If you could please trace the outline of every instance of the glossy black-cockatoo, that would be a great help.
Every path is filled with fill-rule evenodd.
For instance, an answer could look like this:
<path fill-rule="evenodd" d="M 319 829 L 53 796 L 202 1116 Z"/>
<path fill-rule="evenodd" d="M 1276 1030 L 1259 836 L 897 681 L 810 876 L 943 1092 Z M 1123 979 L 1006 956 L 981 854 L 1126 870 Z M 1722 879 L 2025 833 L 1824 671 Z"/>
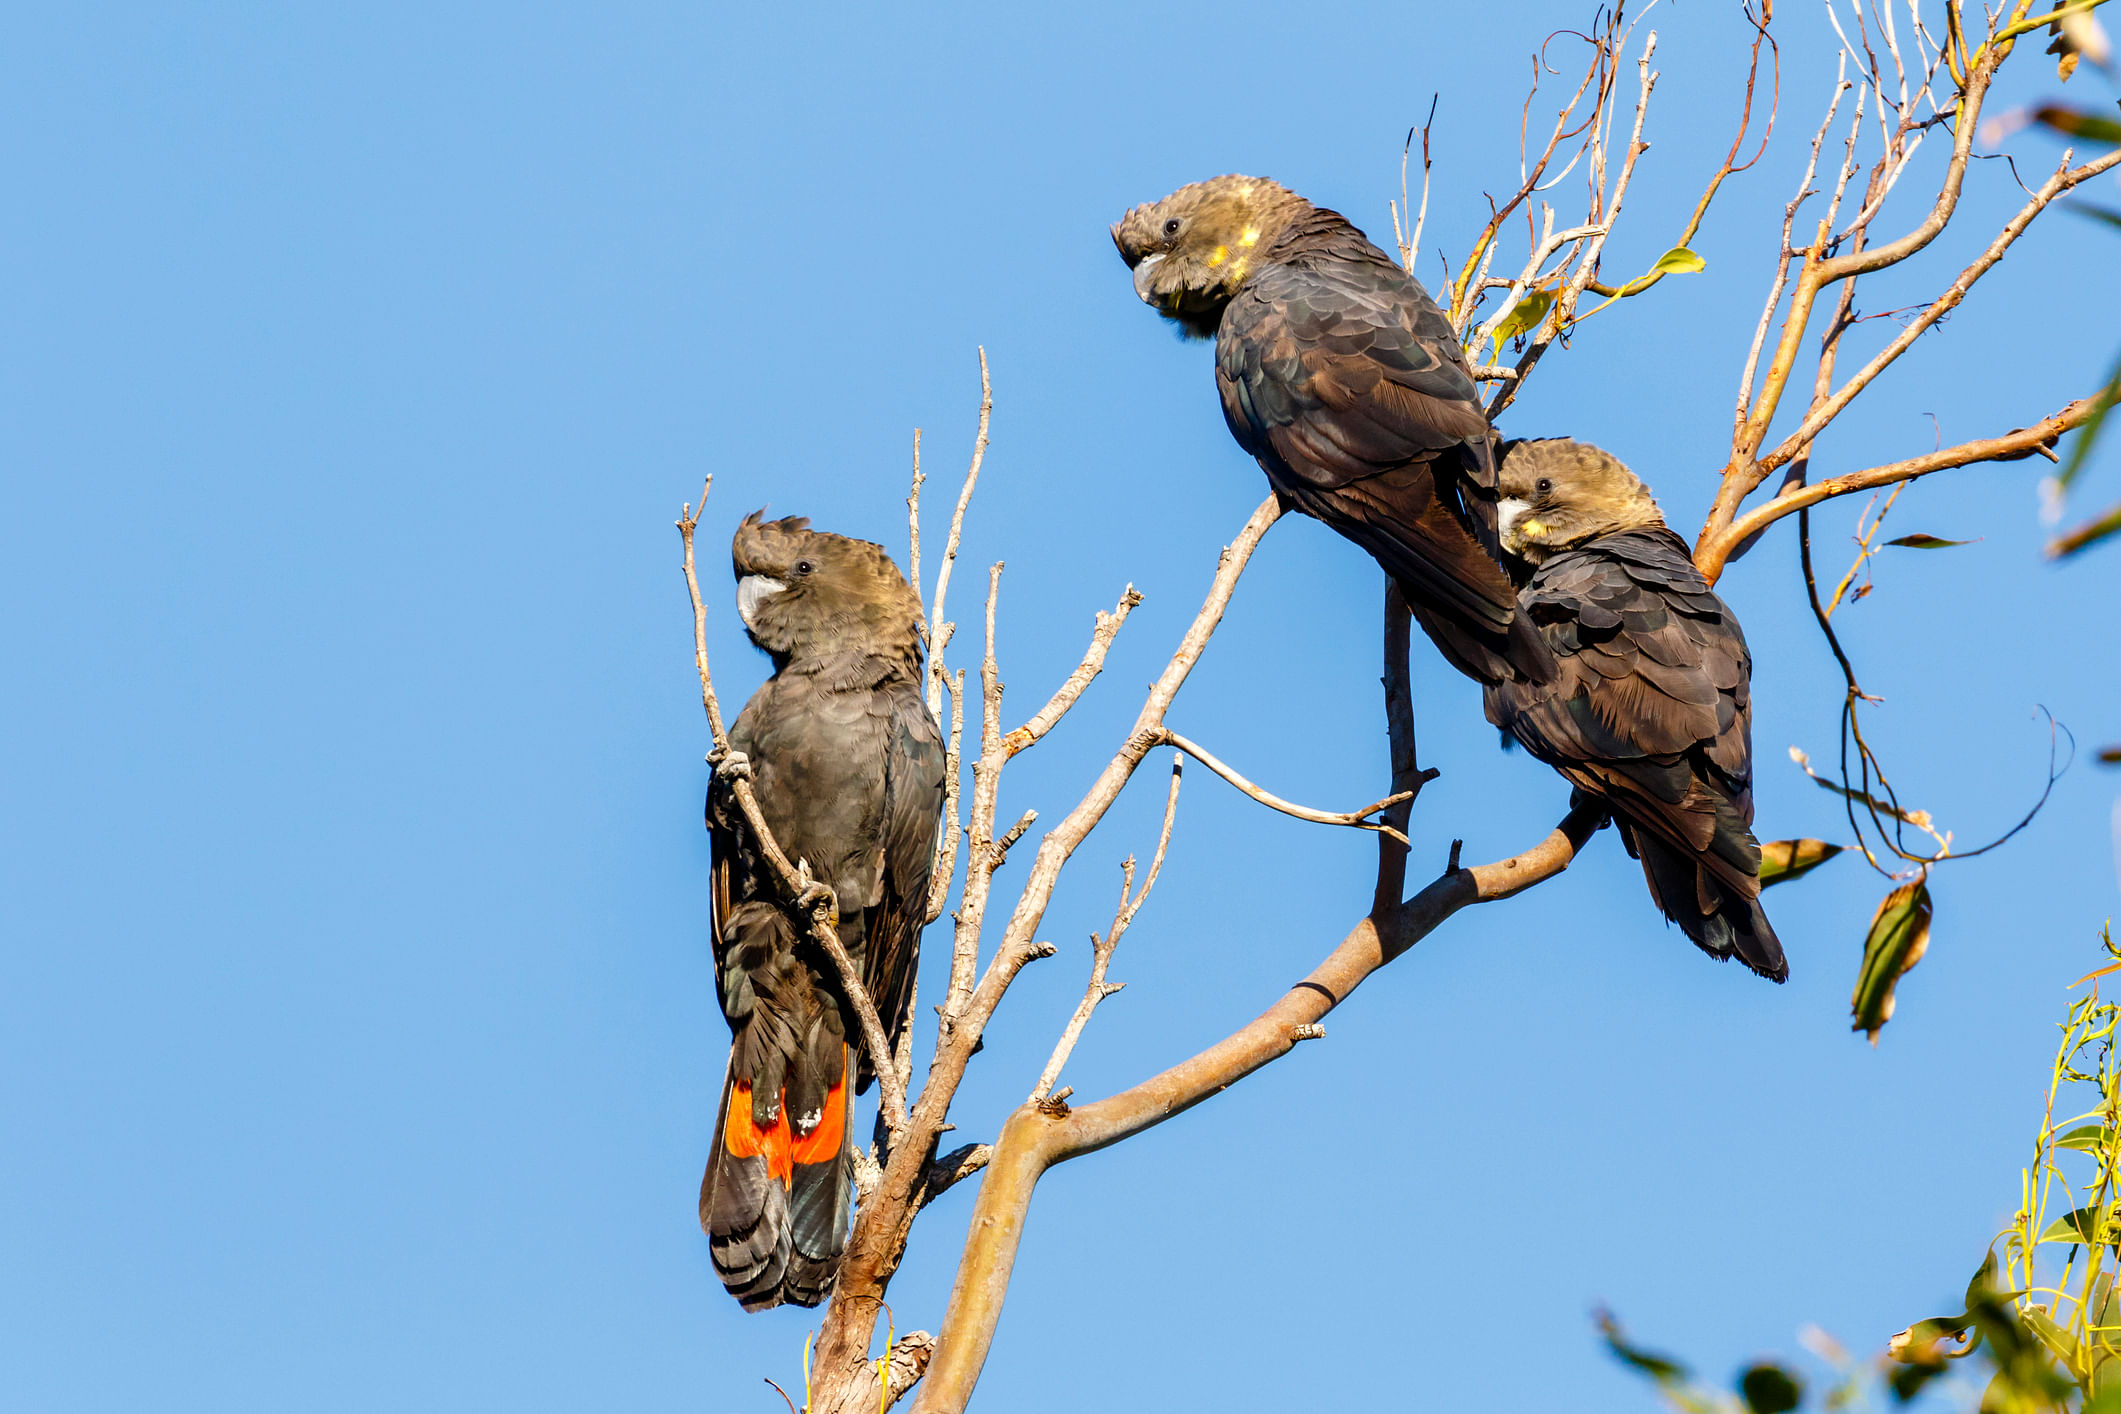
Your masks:
<path fill-rule="evenodd" d="M 1140 298 L 1192 335 L 1216 339 L 1216 376 L 1227 423 L 1237 442 L 1260 463 L 1278 496 L 1368 550 L 1400 586 L 1415 615 L 1450 662 L 1485 684 L 1513 674 L 1540 681 L 1553 671 L 1538 637 L 1517 624 L 1515 594 L 1494 556 L 1494 469 L 1490 431 L 1462 350 L 1446 317 L 1418 282 L 1339 214 L 1316 206 L 1270 180 L 1228 175 L 1181 188 L 1160 201 L 1132 209 L 1111 230 Z"/>
<path fill-rule="evenodd" d="M 1721 959 L 1735 956 L 1756 973 L 1780 983 L 1789 975 L 1783 949 L 1759 902 L 1760 847 L 1753 833 L 1750 655 L 1737 619 L 1697 571 L 1685 542 L 1667 527 L 1647 488 L 1616 457 L 1568 438 L 1506 443 L 1502 449 L 1498 529 L 1502 547 L 1528 567 L 1519 607 L 1551 650 L 1558 671 L 1548 683 L 1507 678 L 1485 689 L 1487 716 L 1577 787 L 1606 804 L 1630 853 L 1640 859 L 1655 904 L 1703 950 Z"/>
<path fill-rule="evenodd" d="M 763 523 L 755 512 L 734 536 L 738 611 L 754 643 L 770 655 L 776 670 L 729 728 L 730 749 L 743 755 L 765 823 L 784 853 L 837 895 L 839 933 L 894 1045 L 909 1019 L 943 791 L 944 753 L 938 728 L 920 696 L 920 602 L 884 549 L 874 544 L 811 530 L 800 517 Z M 712 849 L 713 940 L 720 998 L 733 1038 L 711 1157 L 703 1179 L 699 1211 L 717 1273 L 746 1309 L 817 1304 L 831 1289 L 848 1231 L 853 1101 L 872 1079 L 859 1028 L 832 962 L 777 903 L 774 881 L 730 792 L 726 761 L 707 797 Z"/>

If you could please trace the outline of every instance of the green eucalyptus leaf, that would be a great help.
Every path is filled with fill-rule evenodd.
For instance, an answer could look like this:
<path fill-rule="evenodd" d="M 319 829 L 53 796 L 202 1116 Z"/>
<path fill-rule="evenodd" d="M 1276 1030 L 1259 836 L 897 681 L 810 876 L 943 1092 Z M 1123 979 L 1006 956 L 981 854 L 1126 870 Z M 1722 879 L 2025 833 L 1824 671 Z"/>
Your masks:
<path fill-rule="evenodd" d="M 2020 1313 L 2022 1321 L 2055 1356 L 2066 1364 L 2073 1364 L 2076 1358 L 2076 1341 L 2044 1312 L 2036 1308 L 2028 1307 Z"/>
<path fill-rule="evenodd" d="M 1961 546 L 1977 543 L 1980 538 L 1965 540 L 1953 540 L 1920 533 L 1895 538 L 1886 542 L 1887 545 L 1921 549 L 1937 549 Z"/>
<path fill-rule="evenodd" d="M 1554 294 L 1541 288 L 1527 292 L 1496 328 L 1493 334 L 1494 356 L 1499 360 L 1501 348 L 1506 343 L 1537 328 L 1553 304 Z"/>
<path fill-rule="evenodd" d="M 1874 1047 L 1880 1031 L 1894 1013 L 1896 982 L 1919 962 L 1928 944 L 1933 907 L 1924 880 L 1918 879 L 1892 890 L 1877 907 L 1866 934 L 1858 979 L 1852 996 L 1852 1029 L 1864 1031 Z"/>
<path fill-rule="evenodd" d="M 1892 1371 L 1888 1383 L 1896 1401 L 1903 1404 L 1914 1399 L 1931 1380 L 1943 1373 L 1942 1365 L 1902 1365 Z"/>
<path fill-rule="evenodd" d="M 2091 1153 L 2104 1153 L 2110 1148 L 2111 1129 L 2099 1124 L 2090 1124 L 2076 1127 L 2053 1139 L 2053 1147 L 2070 1149 Z"/>
<path fill-rule="evenodd" d="M 1799 1407 L 1803 1399 L 1802 1386 L 1796 1377 L 1781 1366 L 1763 1361 L 1745 1370 L 1739 1382 L 1739 1391 L 1750 1414 L 1788 1414 Z"/>
<path fill-rule="evenodd" d="M 2121 143 L 2121 121 L 2098 114 L 2053 104 L 2037 107 L 2032 114 L 2033 121 L 2063 135 L 2111 145 Z"/>
<path fill-rule="evenodd" d="M 2121 533 L 2121 503 L 2116 505 L 2093 520 L 2058 537 L 2045 548 L 2050 558 L 2061 558 L 2072 555 Z M 2092 428 L 2087 423 L 2086 438 L 2090 437 Z M 2088 445 L 2088 441 L 2080 441 L 2080 446 Z"/>
<path fill-rule="evenodd" d="M 1992 1245 L 1984 1254 L 1984 1259 L 1970 1279 L 1963 1298 L 1969 1311 L 1993 1294 L 1998 1265 L 1994 1250 Z"/>
<path fill-rule="evenodd" d="M 1697 273 L 1705 270 L 1706 262 L 1702 257 L 1691 249 L 1682 246 L 1672 248 L 1659 257 L 1653 268 L 1656 271 L 1667 274 L 1680 273 Z"/>
<path fill-rule="evenodd" d="M 1845 847 L 1814 839 L 1794 839 L 1765 842 L 1761 846 L 1760 884 L 1763 888 L 1798 878 L 1842 852 Z"/>
<path fill-rule="evenodd" d="M 1686 1381 L 1689 1373 L 1687 1367 L 1668 1358 L 1645 1350 L 1629 1342 L 1618 1322 L 1609 1311 L 1599 1310 L 1594 1317 L 1609 1351 L 1624 1363 L 1665 1385 Z"/>
<path fill-rule="evenodd" d="M 2110 1238 L 2107 1229 L 2112 1215 L 2110 1209 L 2104 1210 L 2094 1205 L 2087 1205 L 2073 1210 L 2049 1224 L 2036 1240 L 2040 1242 L 2065 1242 L 2084 1245 L 2094 1245 Z"/>
<path fill-rule="evenodd" d="M 1967 1339 L 1972 1326 L 1972 1317 L 1963 1314 L 1950 1317 L 1934 1317 L 1919 1321 L 1892 1337 L 1886 1346 L 1886 1354 L 1896 1362 L 1940 1369 L 1944 1361 L 1962 1356 L 1973 1348 Z M 1942 1344 L 1947 1341 L 1959 1343 L 1948 1347 Z"/>

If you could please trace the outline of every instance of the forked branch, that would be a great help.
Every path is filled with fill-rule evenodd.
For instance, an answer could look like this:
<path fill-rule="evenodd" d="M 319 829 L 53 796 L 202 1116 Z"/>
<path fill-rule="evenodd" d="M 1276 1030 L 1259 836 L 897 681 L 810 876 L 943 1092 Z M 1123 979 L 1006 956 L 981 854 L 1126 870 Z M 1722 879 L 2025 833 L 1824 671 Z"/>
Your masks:
<path fill-rule="evenodd" d="M 1463 908 L 1514 894 L 1562 872 L 1605 818 L 1602 809 L 1588 804 L 1575 808 L 1543 842 L 1521 854 L 1480 867 L 1447 872 L 1389 915 L 1362 919 L 1324 961 L 1263 1014 L 1222 1042 L 1127 1090 L 1088 1105 L 1026 1104 L 1006 1121 L 985 1174 L 934 1358 L 915 1397 L 912 1414 L 961 1414 L 970 1399 L 998 1322 L 1034 1187 L 1052 1166 L 1121 1141 L 1184 1112 L 1322 1033 L 1318 1022 L 1374 972 L 1398 957 Z"/>

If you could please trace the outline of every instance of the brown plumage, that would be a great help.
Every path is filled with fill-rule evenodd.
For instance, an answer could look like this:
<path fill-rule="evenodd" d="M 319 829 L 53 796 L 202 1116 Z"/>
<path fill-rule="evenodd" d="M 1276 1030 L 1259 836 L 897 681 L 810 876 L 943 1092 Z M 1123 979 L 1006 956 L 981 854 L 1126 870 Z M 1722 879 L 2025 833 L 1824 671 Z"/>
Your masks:
<path fill-rule="evenodd" d="M 1218 385 L 1228 427 L 1286 503 L 1315 517 L 1370 552 L 1399 584 L 1419 620 L 1449 661 L 1483 683 L 1518 674 L 1538 681 L 1553 669 L 1537 636 L 1518 626 L 1514 591 L 1493 557 L 1494 469 L 1489 428 L 1462 350 L 1445 316 L 1416 281 L 1344 218 L 1264 179 L 1227 175 L 1187 187 L 1127 213 L 1111 230 L 1140 298 L 1192 335 L 1216 339 Z"/>
<path fill-rule="evenodd" d="M 1504 549 L 1530 566 L 1519 604 L 1552 652 L 1558 672 L 1547 684 L 1511 678 L 1486 687 L 1487 715 L 1577 787 L 1608 805 L 1628 850 L 1641 861 L 1653 900 L 1699 946 L 1719 959 L 1735 955 L 1754 971 L 1779 983 L 1788 977 L 1783 949 L 1759 903 L 1759 845 L 1751 830 L 1750 656 L 1739 623 L 1696 570 L 1684 541 L 1667 528 L 1646 487 L 1610 453 L 1563 438 L 1505 444 L 1501 463 L 1498 532 Z"/>
<path fill-rule="evenodd" d="M 776 670 L 729 728 L 730 746 L 747 760 L 762 815 L 783 851 L 836 893 L 840 933 L 894 1045 L 909 1016 L 942 794 L 943 752 L 939 730 L 920 697 L 919 601 L 886 553 L 874 544 L 810 530 L 802 518 L 763 523 L 755 512 L 738 530 L 733 547 L 738 609 L 754 642 L 771 655 Z M 852 1126 L 847 1070 L 853 1059 L 857 1094 L 872 1077 L 832 962 L 801 935 L 777 903 L 773 880 L 720 774 L 709 794 L 714 942 L 720 1000 L 733 1034 L 730 1060 L 699 1207 L 717 1273 L 747 1309 L 819 1302 L 830 1290 L 847 1235 Z"/>

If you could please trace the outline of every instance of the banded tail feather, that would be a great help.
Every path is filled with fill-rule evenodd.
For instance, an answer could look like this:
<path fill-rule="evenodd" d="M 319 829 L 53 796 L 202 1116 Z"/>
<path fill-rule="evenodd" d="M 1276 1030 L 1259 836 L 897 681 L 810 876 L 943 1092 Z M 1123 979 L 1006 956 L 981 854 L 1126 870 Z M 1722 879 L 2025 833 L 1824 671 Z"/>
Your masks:
<path fill-rule="evenodd" d="M 847 1082 L 849 1055 L 844 1045 L 837 1050 L 837 1073 L 794 1088 L 824 1095 L 816 1111 L 791 1116 L 785 1084 L 762 1104 L 750 1081 L 736 1073 L 734 1048 L 717 1118 L 715 1144 L 702 1181 L 699 1212 L 717 1275 L 748 1312 L 785 1304 L 816 1306 L 830 1293 L 848 1234 L 852 1134 Z"/>

